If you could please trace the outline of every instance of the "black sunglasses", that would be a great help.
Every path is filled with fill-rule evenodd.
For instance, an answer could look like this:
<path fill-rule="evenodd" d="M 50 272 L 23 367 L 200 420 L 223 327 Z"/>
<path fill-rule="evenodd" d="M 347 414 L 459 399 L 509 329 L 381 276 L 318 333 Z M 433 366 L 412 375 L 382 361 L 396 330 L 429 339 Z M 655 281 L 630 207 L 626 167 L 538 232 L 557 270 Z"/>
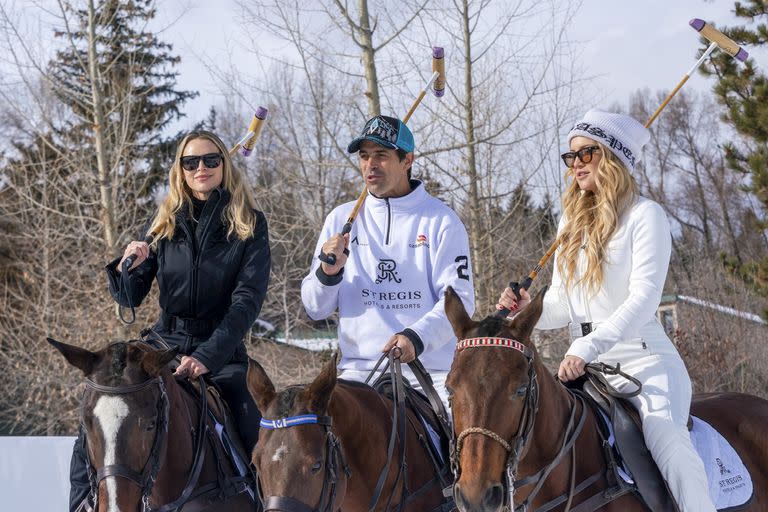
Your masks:
<path fill-rule="evenodd" d="M 561 157 L 566 166 L 570 168 L 574 165 L 577 156 L 581 162 L 585 164 L 591 162 L 594 152 L 600 150 L 599 146 L 588 146 L 580 149 L 576 151 L 567 152 L 561 155 Z"/>
<path fill-rule="evenodd" d="M 182 168 L 186 171 L 194 171 L 198 168 L 200 160 L 202 160 L 205 167 L 211 169 L 218 167 L 222 162 L 222 155 L 219 153 L 211 153 L 203 155 L 192 155 L 181 157 L 180 161 Z"/>

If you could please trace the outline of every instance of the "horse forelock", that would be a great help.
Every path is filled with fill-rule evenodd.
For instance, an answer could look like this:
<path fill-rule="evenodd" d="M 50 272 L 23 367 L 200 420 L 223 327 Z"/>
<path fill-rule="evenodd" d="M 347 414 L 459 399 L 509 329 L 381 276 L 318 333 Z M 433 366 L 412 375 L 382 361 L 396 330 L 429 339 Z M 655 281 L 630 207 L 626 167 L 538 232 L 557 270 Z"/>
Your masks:
<path fill-rule="evenodd" d="M 124 342 L 117 342 L 110 344 L 109 349 L 111 353 L 110 374 L 114 377 L 121 377 L 127 365 L 127 359 L 128 345 Z"/>
<path fill-rule="evenodd" d="M 280 391 L 274 402 L 275 412 L 278 418 L 286 417 L 293 414 L 296 407 L 296 397 L 304 390 L 304 386 L 291 386 Z"/>

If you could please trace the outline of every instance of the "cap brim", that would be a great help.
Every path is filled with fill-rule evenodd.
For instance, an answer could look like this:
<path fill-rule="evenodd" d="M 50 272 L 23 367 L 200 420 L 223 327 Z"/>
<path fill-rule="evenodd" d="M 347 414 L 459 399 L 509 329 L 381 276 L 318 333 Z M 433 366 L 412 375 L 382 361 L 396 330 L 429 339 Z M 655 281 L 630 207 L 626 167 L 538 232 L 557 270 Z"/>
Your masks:
<path fill-rule="evenodd" d="M 398 146 L 390 142 L 375 136 L 367 136 L 359 137 L 355 139 L 349 144 L 347 149 L 348 153 L 354 153 L 359 151 L 360 146 L 363 141 L 368 140 L 387 148 L 396 150 L 399 149 Z"/>

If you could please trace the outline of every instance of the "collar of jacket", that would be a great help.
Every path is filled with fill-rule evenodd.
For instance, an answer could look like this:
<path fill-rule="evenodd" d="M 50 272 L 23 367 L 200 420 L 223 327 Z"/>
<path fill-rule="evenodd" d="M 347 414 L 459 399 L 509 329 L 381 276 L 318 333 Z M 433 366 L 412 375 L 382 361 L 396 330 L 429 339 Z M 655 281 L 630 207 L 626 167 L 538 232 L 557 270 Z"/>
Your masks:
<path fill-rule="evenodd" d="M 411 187 L 411 192 L 404 196 L 393 198 L 379 198 L 370 194 L 365 203 L 373 210 L 386 209 L 389 207 L 390 211 L 396 212 L 401 211 L 409 211 L 418 207 L 428 196 L 424 186 L 420 180 L 410 179 Z"/>
<path fill-rule="evenodd" d="M 199 235 L 205 230 L 212 220 L 216 221 L 217 225 L 221 223 L 221 210 L 228 204 L 230 197 L 230 193 L 224 189 L 220 187 L 212 190 L 196 224 L 191 221 L 187 207 L 182 207 L 176 215 L 177 225 L 183 223 L 194 231 Z"/>

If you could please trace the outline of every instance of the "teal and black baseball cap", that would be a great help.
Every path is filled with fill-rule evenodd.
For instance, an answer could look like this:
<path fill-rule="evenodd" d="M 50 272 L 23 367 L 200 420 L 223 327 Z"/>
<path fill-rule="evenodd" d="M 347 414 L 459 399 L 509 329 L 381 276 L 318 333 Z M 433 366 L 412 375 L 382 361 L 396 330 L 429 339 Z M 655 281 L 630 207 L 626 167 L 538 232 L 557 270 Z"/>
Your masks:
<path fill-rule="evenodd" d="M 409 153 L 414 152 L 414 140 L 413 135 L 409 129 L 403 122 L 396 118 L 380 115 L 369 120 L 366 124 L 360 136 L 356 138 L 349 144 L 347 149 L 349 153 L 354 153 L 358 151 L 363 140 L 369 140 L 387 148 L 406 151 L 404 152 Z"/>

